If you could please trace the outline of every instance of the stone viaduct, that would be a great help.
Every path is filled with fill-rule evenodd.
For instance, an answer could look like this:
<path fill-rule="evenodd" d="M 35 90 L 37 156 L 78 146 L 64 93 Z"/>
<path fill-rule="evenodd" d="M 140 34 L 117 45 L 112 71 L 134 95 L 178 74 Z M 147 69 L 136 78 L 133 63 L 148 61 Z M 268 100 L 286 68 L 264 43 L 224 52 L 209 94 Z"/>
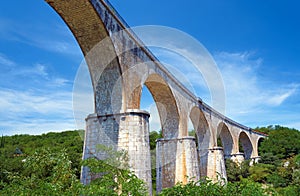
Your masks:
<path fill-rule="evenodd" d="M 105 159 L 105 152 L 97 151 L 96 146 L 100 144 L 112 147 L 116 149 L 123 149 L 128 152 L 130 169 L 141 179 L 147 183 L 150 195 L 152 193 L 151 174 L 151 159 L 149 143 L 149 113 L 140 109 L 141 90 L 144 85 L 149 89 L 157 106 L 161 122 L 163 138 L 157 140 L 156 151 L 157 192 L 161 192 L 162 188 L 174 186 L 177 182 L 185 183 L 189 180 L 188 176 L 197 180 L 205 175 L 214 180 L 226 179 L 226 174 L 224 158 L 230 158 L 238 162 L 248 159 L 258 160 L 258 141 L 266 136 L 256 132 L 224 116 L 203 102 L 183 86 L 152 54 L 142 43 L 123 20 L 106 0 L 45 0 L 49 5 L 61 16 L 74 35 L 85 57 L 90 73 L 94 92 L 95 112 L 86 118 L 86 128 L 83 158 L 96 157 L 100 159 Z M 90 173 L 88 168 L 82 168 L 81 182 L 86 184 L 98 176 Z M 188 136 L 188 123 L 189 117 L 196 133 L 196 137 Z M 218 137 L 222 140 L 222 147 L 217 144 Z M 242 145 L 244 152 L 240 152 L 239 141 Z M 111 36 L 118 32 L 117 36 Z"/>

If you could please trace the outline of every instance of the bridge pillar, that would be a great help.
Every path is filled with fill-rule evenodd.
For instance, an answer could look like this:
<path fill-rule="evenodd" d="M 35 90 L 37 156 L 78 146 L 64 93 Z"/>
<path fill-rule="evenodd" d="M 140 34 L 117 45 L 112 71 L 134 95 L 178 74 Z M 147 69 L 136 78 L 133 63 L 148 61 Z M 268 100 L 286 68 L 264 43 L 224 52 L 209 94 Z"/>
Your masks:
<path fill-rule="evenodd" d="M 189 179 L 196 181 L 200 179 L 199 167 L 196 147 L 195 138 L 187 136 L 187 137 L 167 139 L 162 138 L 157 140 L 156 147 L 156 174 L 157 172 L 156 181 L 157 193 L 161 192 L 163 188 L 173 187 L 177 182 L 187 183 Z"/>
<path fill-rule="evenodd" d="M 251 156 L 249 165 L 251 166 L 257 163 L 258 163 L 261 158 L 260 156 L 254 156 L 256 157 L 252 157 Z"/>
<path fill-rule="evenodd" d="M 118 127 L 118 122 L 113 115 L 99 116 L 96 113 L 88 115 L 86 119 L 86 126 L 84 143 L 83 156 L 83 160 L 94 157 L 98 159 L 104 159 L 108 156 L 104 153 L 106 152 L 99 151 L 97 145 L 101 145 L 117 149 L 116 143 L 117 145 Z M 99 177 L 99 175 L 95 175 L 90 173 L 89 167 L 83 167 L 81 171 L 81 182 L 84 184 L 89 184 L 93 180 Z"/>
<path fill-rule="evenodd" d="M 99 159 L 105 159 L 107 155 L 103 152 L 98 152 L 96 148 L 99 144 L 107 147 L 111 147 L 117 150 L 124 149 L 128 154 L 128 164 L 130 169 L 136 174 L 138 178 L 142 179 L 148 187 L 149 194 L 152 195 L 151 161 L 149 138 L 149 119 L 150 115 L 148 112 L 139 110 L 127 110 L 126 112 L 117 114 L 100 116 L 96 114 L 89 115 L 86 121 L 86 126 L 85 141 L 83 159 L 86 159 L 92 157 L 96 157 Z M 100 176 L 98 175 L 93 176 L 90 172 L 88 168 L 84 167 L 81 174 L 81 182 L 84 184 L 88 184 L 92 180 Z"/>
<path fill-rule="evenodd" d="M 206 171 L 207 171 L 206 176 L 210 179 L 216 182 L 219 181 L 217 182 L 225 183 L 227 180 L 227 176 L 226 172 L 224 155 L 222 147 L 215 147 L 208 149 L 207 160 L 201 160 L 203 161 L 207 161 L 207 163 L 201 163 L 204 164 L 207 166 Z M 225 179 L 225 181 L 222 180 Z"/>
<path fill-rule="evenodd" d="M 238 152 L 239 153 L 232 154 L 230 158 L 232 161 L 240 165 L 243 161 L 244 163 L 245 158 L 244 153 Z"/>

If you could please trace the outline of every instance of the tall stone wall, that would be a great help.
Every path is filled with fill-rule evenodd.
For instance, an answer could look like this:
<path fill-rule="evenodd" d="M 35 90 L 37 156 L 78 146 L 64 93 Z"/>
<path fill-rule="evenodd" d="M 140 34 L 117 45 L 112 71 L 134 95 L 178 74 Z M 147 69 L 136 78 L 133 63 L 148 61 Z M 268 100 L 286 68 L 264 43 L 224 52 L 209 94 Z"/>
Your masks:
<path fill-rule="evenodd" d="M 207 173 L 207 177 L 211 179 L 216 182 L 218 182 L 225 183 L 227 180 L 227 176 L 226 172 L 224 155 L 223 150 L 221 147 L 215 147 L 208 150 L 207 168 L 206 169 Z"/>
<path fill-rule="evenodd" d="M 128 152 L 129 164 L 130 170 L 134 171 L 135 175 L 146 183 L 148 187 L 149 194 L 152 195 L 152 188 L 151 165 L 151 159 L 149 139 L 149 119 L 150 115 L 148 112 L 140 110 L 127 110 L 126 113 L 121 116 L 120 123 L 119 135 L 118 144 L 118 149 L 122 149 Z"/>
<path fill-rule="evenodd" d="M 156 181 L 156 191 L 157 193 L 161 192 L 163 188 L 173 187 L 176 183 L 181 182 L 185 184 L 190 180 L 199 180 L 200 176 L 196 145 L 194 137 L 182 137 L 184 138 L 162 139 L 158 139 L 156 147 L 156 174 L 157 172 Z"/>
<path fill-rule="evenodd" d="M 117 114 L 100 116 L 96 114 L 92 114 L 87 117 L 86 122 L 85 142 L 84 145 L 83 159 L 86 159 L 94 157 L 101 160 L 108 158 L 106 152 L 98 148 L 102 146 L 112 148 L 116 150 L 123 150 L 128 153 L 128 164 L 130 169 L 141 179 L 147 184 L 149 193 L 152 193 L 151 163 L 149 136 L 149 118 L 150 114 L 144 111 L 138 110 L 129 110 L 125 112 Z M 84 184 L 89 184 L 94 179 L 101 176 L 98 174 L 92 175 L 88 168 L 84 166 L 81 173 L 81 182 Z"/>
<path fill-rule="evenodd" d="M 118 136 L 118 131 L 119 127 L 118 122 L 119 119 L 116 119 L 116 116 L 109 115 L 107 116 L 99 116 L 96 114 L 90 114 L 86 119 L 86 128 L 84 144 L 83 155 L 83 159 L 93 158 L 102 159 L 102 160 L 107 158 L 107 154 L 104 152 L 99 150 L 99 147 L 103 145 L 103 146 L 110 147 L 117 150 Z M 99 177 L 99 175 L 92 175 L 87 167 L 83 167 L 81 174 L 81 182 L 84 184 L 88 184 L 95 178 Z"/>

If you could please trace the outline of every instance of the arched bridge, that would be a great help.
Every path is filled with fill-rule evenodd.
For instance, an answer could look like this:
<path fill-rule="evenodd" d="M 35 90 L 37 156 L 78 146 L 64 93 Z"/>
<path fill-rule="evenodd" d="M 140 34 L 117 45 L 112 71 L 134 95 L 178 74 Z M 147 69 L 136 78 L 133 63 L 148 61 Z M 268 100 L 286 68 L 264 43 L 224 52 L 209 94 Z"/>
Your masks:
<path fill-rule="evenodd" d="M 130 169 L 134 171 L 136 175 L 147 183 L 150 193 L 152 192 L 151 177 L 151 167 L 154 167 L 151 158 L 149 143 L 149 113 L 140 109 L 141 92 L 144 85 L 149 89 L 157 106 L 161 122 L 163 138 L 157 140 L 156 154 L 157 192 L 161 192 L 162 188 L 174 186 L 177 182 L 187 183 L 187 176 L 192 177 L 196 180 L 203 176 L 207 176 L 215 181 L 226 176 L 224 157 L 239 162 L 245 159 L 258 160 L 258 141 L 266 136 L 256 132 L 222 115 L 196 97 L 173 76 L 152 54 L 139 40 L 135 34 L 129 30 L 128 26 L 107 1 L 103 0 L 45 0 L 63 18 L 75 37 L 84 55 L 90 72 L 95 97 L 95 112 L 86 118 L 86 129 L 84 145 L 84 160 L 90 157 L 105 158 L 105 153 L 97 151 L 96 146 L 100 144 L 114 147 L 116 149 L 123 149 L 128 152 Z M 86 184 L 98 176 L 91 175 L 87 167 L 82 169 L 81 181 Z M 190 118 L 196 133 L 196 137 L 188 136 L 188 122 Z M 239 147 L 240 142 L 244 148 L 242 153 Z M 218 137 L 221 142 L 218 147 Z M 115 32 L 117 36 L 113 36 Z"/>

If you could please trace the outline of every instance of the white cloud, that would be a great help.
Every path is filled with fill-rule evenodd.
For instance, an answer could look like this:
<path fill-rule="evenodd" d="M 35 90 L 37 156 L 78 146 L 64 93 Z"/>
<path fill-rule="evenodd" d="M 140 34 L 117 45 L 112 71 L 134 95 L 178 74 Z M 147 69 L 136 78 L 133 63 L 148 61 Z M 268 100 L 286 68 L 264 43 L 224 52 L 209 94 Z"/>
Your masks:
<path fill-rule="evenodd" d="M 48 73 L 46 71 L 46 66 L 42 64 L 38 63 L 37 64 L 36 63 L 32 72 L 37 74 L 38 75 L 44 76 L 44 77 L 48 76 Z"/>
<path fill-rule="evenodd" d="M 5 89 L 0 89 L 0 109 L 4 117 L 6 113 L 10 113 L 16 116 L 21 116 L 25 114 L 32 113 L 36 113 L 41 115 L 46 114 L 55 114 L 68 115 L 72 112 L 72 108 L 68 107 L 72 105 L 72 96 L 71 92 L 50 92 L 42 93 L 21 91 Z"/>
<path fill-rule="evenodd" d="M 8 74 L 10 78 L 14 78 L 22 76 L 23 77 L 30 78 L 34 77 L 39 76 L 43 78 L 47 78 L 48 75 L 47 70 L 47 66 L 43 64 L 37 63 L 32 66 L 19 66 L 21 65 L 16 66 L 12 69 L 10 69 L 9 73 L 1 73 L 4 74 Z"/>
<path fill-rule="evenodd" d="M 240 102 L 248 107 L 252 107 L 259 104 L 268 104 L 274 106 L 278 106 L 282 104 L 286 99 L 294 94 L 299 86 L 288 84 L 274 85 L 274 83 L 266 80 L 272 80 L 272 78 L 261 78 L 258 76 L 259 68 L 263 62 L 261 58 L 254 59 L 251 53 L 231 53 L 221 52 L 214 55 L 214 56 L 220 68 L 223 78 L 225 86 L 228 99 L 232 100 L 235 104 Z M 265 83 L 269 83 L 271 85 L 266 86 Z"/>
<path fill-rule="evenodd" d="M 288 90 L 288 92 L 282 94 L 276 95 L 272 97 L 268 100 L 268 103 L 274 106 L 278 106 L 282 104 L 282 103 L 296 92 L 297 88 L 296 86 L 295 88 Z"/>
<path fill-rule="evenodd" d="M 64 130 L 69 129 L 75 129 L 76 125 L 73 117 L 72 92 L 72 81 L 61 76 L 55 71 L 57 59 L 50 62 L 42 63 L 38 59 L 42 58 L 41 56 L 33 57 L 28 53 L 28 58 L 17 59 L 4 49 L 0 53 L 0 75 L 1 79 L 0 86 L 0 131 L 5 134 L 26 133 L 34 134 L 43 132 Z M 35 47 L 43 53 L 53 52 L 59 55 L 67 55 L 69 61 L 80 60 L 82 56 L 78 45 L 68 28 L 63 22 L 43 23 L 37 24 L 37 21 L 33 21 L 21 23 L 14 21 L 0 18 L 0 39 L 11 43 L 13 48 L 17 44 L 26 44 Z"/>
<path fill-rule="evenodd" d="M 61 87 L 71 83 L 72 82 L 64 78 L 54 78 L 53 81 L 48 85 L 50 86 L 57 87 Z"/>
<path fill-rule="evenodd" d="M 0 53 L 0 66 L 10 66 L 8 67 L 13 66 L 15 65 L 15 62 L 6 57 L 4 54 Z"/>
<path fill-rule="evenodd" d="M 229 116 L 235 120 L 242 120 L 242 123 L 255 123 L 259 124 L 262 120 L 266 123 L 273 122 L 274 115 L 267 114 L 274 112 L 280 118 L 288 120 L 285 116 L 280 113 L 273 111 L 279 109 L 284 106 L 287 107 L 291 107 L 288 102 L 288 99 L 295 95 L 298 91 L 298 84 L 280 83 L 276 83 L 276 76 L 273 78 L 267 78 L 260 76 L 261 67 L 265 66 L 263 60 L 255 57 L 255 53 L 251 52 L 234 53 L 220 52 L 214 55 L 215 60 L 220 68 L 223 78 L 226 90 L 226 111 Z"/>
<path fill-rule="evenodd" d="M 71 92 L 50 92 L 42 93 L 4 89 L 0 89 L 0 116 L 1 120 L 0 125 L 1 129 L 6 132 L 21 131 L 24 133 L 29 131 L 42 132 L 53 130 L 58 130 L 75 128 L 74 124 L 72 105 L 72 96 Z"/>
<path fill-rule="evenodd" d="M 26 121 L 21 121 L 17 119 L 15 120 L 11 120 L 7 122 L 3 121 L 0 121 L 0 127 L 3 127 L 0 133 L 4 135 L 26 134 L 37 135 L 48 132 L 58 132 L 68 130 L 74 130 L 78 128 L 76 127 L 73 119 L 65 119 L 62 121 L 51 120 L 43 119 L 34 119 Z"/>
<path fill-rule="evenodd" d="M 2 80 L 0 87 L 11 88 L 40 88 L 44 89 L 45 87 L 54 88 L 60 88 L 72 84 L 72 81 L 61 77 L 54 74 L 53 68 L 51 65 L 42 63 L 35 63 L 27 65 L 28 64 L 21 65 L 12 60 L 8 58 L 3 54 L 0 53 L 0 76 Z"/>

